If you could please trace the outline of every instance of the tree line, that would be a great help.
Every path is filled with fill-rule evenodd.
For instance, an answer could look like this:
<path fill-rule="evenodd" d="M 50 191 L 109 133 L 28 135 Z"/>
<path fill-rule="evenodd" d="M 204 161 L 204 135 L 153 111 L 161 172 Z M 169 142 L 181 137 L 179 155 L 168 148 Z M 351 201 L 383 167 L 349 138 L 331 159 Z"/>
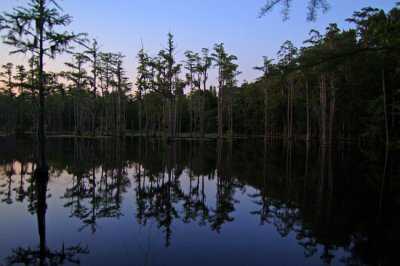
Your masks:
<path fill-rule="evenodd" d="M 196 137 L 211 137 L 261 136 L 266 139 L 274 137 L 291 139 L 300 138 L 307 140 L 318 139 L 326 146 L 337 141 L 362 141 L 381 142 L 387 145 L 398 140 L 400 127 L 399 112 L 399 33 L 400 13 L 397 5 L 387 12 L 369 7 L 355 12 L 349 20 L 355 27 L 342 31 L 334 22 L 322 33 L 312 29 L 303 47 L 295 47 L 291 41 L 284 41 L 274 60 L 264 56 L 262 65 L 254 68 L 260 71 L 260 78 L 253 82 L 237 83 L 238 73 L 237 56 L 227 53 L 223 43 L 215 44 L 213 49 L 205 48 L 197 52 L 189 50 L 184 53 L 184 61 L 177 61 L 174 35 L 168 33 L 166 46 L 153 56 L 142 47 L 136 57 L 138 64 L 134 90 L 124 67 L 124 54 L 103 52 L 96 40 L 77 38 L 82 51 L 72 53 L 71 61 L 65 63 L 65 70 L 58 73 L 45 72 L 39 55 L 33 52 L 28 64 L 15 66 L 11 62 L 1 66 L 0 123 L 1 131 L 19 133 L 37 131 L 41 114 L 39 101 L 43 85 L 43 100 L 47 109 L 43 116 L 47 131 L 58 134 L 122 136 L 128 134 L 139 134 L 149 136 L 163 136 L 169 139 L 181 136 Z M 217 86 L 210 86 L 209 77 L 211 70 L 217 73 Z"/>

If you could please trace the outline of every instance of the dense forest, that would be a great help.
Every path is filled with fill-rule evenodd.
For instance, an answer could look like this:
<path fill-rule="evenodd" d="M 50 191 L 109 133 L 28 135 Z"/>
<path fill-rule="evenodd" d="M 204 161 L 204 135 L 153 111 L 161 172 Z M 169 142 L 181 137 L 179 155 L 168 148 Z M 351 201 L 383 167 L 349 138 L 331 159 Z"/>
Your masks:
<path fill-rule="evenodd" d="M 284 41 L 275 59 L 263 57 L 264 65 L 255 67 L 261 73 L 258 81 L 238 84 L 237 77 L 239 73 L 236 56 L 226 51 L 223 43 L 218 43 L 212 48 L 204 48 L 200 51 L 184 51 L 185 60 L 181 62 L 176 59 L 176 47 L 173 34 L 168 33 L 166 45 L 157 53 L 151 54 L 143 47 L 137 54 L 137 78 L 133 81 L 126 74 L 123 54 L 101 51 L 101 45 L 86 35 L 67 36 L 57 44 L 73 39 L 79 43 L 69 62 L 65 62 L 65 70 L 59 73 L 40 71 L 45 64 L 38 54 L 26 48 L 20 51 L 32 56 L 24 66 L 6 63 L 1 66 L 0 121 L 0 132 L 19 134 L 36 132 L 39 122 L 40 88 L 43 84 L 43 97 L 46 108 L 43 115 L 47 133 L 81 136 L 122 136 L 128 134 L 145 135 L 150 137 L 161 136 L 171 139 L 175 137 L 216 137 L 220 138 L 241 137 L 253 137 L 319 140 L 324 144 L 331 144 L 336 141 L 364 141 L 389 144 L 398 142 L 400 131 L 399 59 L 400 53 L 400 11 L 397 5 L 387 12 L 369 7 L 355 12 L 348 20 L 355 27 L 343 31 L 334 23 L 328 25 L 325 32 L 312 31 L 302 47 L 295 47 L 291 41 Z M 13 45 L 8 22 L 5 16 L 0 18 L 4 42 Z M 211 86 L 210 74 L 216 70 L 217 86 Z M 49 46 L 48 54 L 62 52 Z"/>

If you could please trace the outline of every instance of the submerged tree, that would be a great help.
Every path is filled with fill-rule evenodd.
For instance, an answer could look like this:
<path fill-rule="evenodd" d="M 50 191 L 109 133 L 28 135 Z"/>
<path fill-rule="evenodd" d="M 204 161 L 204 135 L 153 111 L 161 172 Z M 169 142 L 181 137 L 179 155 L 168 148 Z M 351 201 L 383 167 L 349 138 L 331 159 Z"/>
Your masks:
<path fill-rule="evenodd" d="M 83 117 L 85 113 L 85 108 L 84 97 L 86 93 L 85 90 L 88 84 L 89 80 L 86 69 L 84 67 L 88 60 L 88 57 L 81 53 L 74 53 L 72 62 L 64 64 L 71 69 L 70 71 L 62 72 L 62 76 L 73 83 L 69 87 L 69 92 L 73 95 L 74 117 L 74 132 L 75 136 L 81 135 L 83 127 Z"/>
<path fill-rule="evenodd" d="M 298 54 L 298 50 L 291 41 L 285 41 L 278 52 L 279 63 L 279 67 L 284 77 L 284 87 L 286 87 L 287 95 L 287 108 L 286 137 L 289 139 L 291 139 L 293 135 L 293 107 L 294 89 L 295 77 L 294 73 L 294 69 L 296 65 L 296 61 L 295 60 Z"/>
<path fill-rule="evenodd" d="M 90 84 L 92 88 L 91 96 L 92 102 L 92 120 L 91 129 L 93 138 L 96 134 L 96 105 L 97 85 L 98 71 L 100 48 L 100 46 L 95 38 L 93 41 L 88 45 L 84 44 L 84 45 L 87 49 L 84 53 L 87 57 L 91 64 L 91 71 L 92 75 Z"/>
<path fill-rule="evenodd" d="M 169 105 L 168 120 L 168 136 L 170 139 L 174 139 L 176 131 L 176 109 L 175 111 L 176 97 L 178 92 L 185 84 L 179 79 L 178 75 L 181 70 L 181 64 L 177 64 L 175 57 L 176 50 L 176 46 L 174 42 L 172 33 L 168 33 L 167 47 L 159 51 L 158 55 L 151 59 L 149 64 L 152 72 L 151 77 L 152 75 L 150 90 L 154 91 L 160 94 L 164 98 L 168 101 Z"/>
<path fill-rule="evenodd" d="M 265 56 L 263 58 L 263 65 L 261 66 L 254 67 L 254 69 L 258 70 L 263 72 L 263 76 L 261 78 L 263 82 L 265 98 L 264 99 L 264 139 L 266 140 L 268 136 L 268 79 L 273 67 L 272 62 L 273 60 L 267 58 L 269 57 Z"/>
<path fill-rule="evenodd" d="M 139 102 L 138 124 L 138 128 L 140 132 L 142 129 L 142 104 L 143 96 L 148 88 L 150 84 L 149 83 L 151 79 L 151 73 L 149 69 L 150 65 L 150 59 L 147 53 L 145 52 L 143 46 L 139 51 L 137 55 L 138 62 L 137 73 L 136 85 L 138 90 L 137 95 L 137 99 Z"/>
<path fill-rule="evenodd" d="M 60 13 L 61 9 L 56 0 L 30 0 L 27 7 L 18 7 L 14 8 L 13 13 L 5 13 L 0 16 L 0 31 L 5 31 L 5 35 L 3 35 L 3 42 L 16 48 L 11 53 L 26 53 L 31 52 L 39 58 L 38 75 L 39 109 L 38 122 L 37 141 L 38 147 L 37 149 L 38 163 L 36 170 L 37 173 L 47 174 L 48 170 L 46 151 L 45 122 L 45 94 L 44 61 L 45 56 L 52 58 L 70 48 L 71 42 L 81 37 L 83 35 L 65 32 L 59 34 L 56 30 L 57 27 L 66 26 L 71 23 L 72 19 L 69 15 L 63 15 Z"/>
<path fill-rule="evenodd" d="M 232 87 L 235 82 L 235 76 L 238 74 L 237 69 L 237 65 L 232 62 L 238 59 L 235 55 L 230 55 L 225 52 L 224 43 L 216 44 L 214 47 L 215 53 L 212 54 L 212 59 L 215 63 L 215 65 L 218 69 L 218 114 L 217 118 L 218 130 L 218 138 L 222 138 L 223 130 L 223 112 L 226 102 L 226 92 L 227 86 Z"/>
<path fill-rule="evenodd" d="M 32 185 L 31 183 L 31 189 L 33 189 L 35 194 L 35 208 L 32 212 L 36 212 L 39 237 L 39 243 L 38 247 L 29 247 L 25 248 L 19 247 L 12 250 L 12 254 L 6 258 L 7 265 L 19 265 L 23 264 L 28 265 L 62 265 L 66 263 L 76 265 L 80 265 L 80 260 L 79 255 L 85 255 L 89 253 L 88 246 L 84 247 L 79 244 L 72 246 L 65 246 L 63 242 L 59 250 L 52 250 L 48 247 L 46 239 L 46 219 L 47 203 L 46 201 L 48 196 L 47 193 L 48 177 L 37 179 Z"/>

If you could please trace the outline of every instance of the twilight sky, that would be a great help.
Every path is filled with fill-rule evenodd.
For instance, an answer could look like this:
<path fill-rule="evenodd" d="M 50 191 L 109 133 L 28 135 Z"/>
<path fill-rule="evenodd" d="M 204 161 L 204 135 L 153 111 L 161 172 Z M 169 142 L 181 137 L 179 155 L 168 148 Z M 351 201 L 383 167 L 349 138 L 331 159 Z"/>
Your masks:
<path fill-rule="evenodd" d="M 177 60 L 183 60 L 183 51 L 190 50 L 200 52 L 202 47 L 213 49 L 214 44 L 224 42 L 227 53 L 236 55 L 238 59 L 239 69 L 242 73 L 238 78 L 240 84 L 243 80 L 252 81 L 260 74 L 251 67 L 262 64 L 262 56 L 266 55 L 272 58 L 276 58 L 276 54 L 284 40 L 291 40 L 298 48 L 307 37 L 310 29 L 317 29 L 323 34 L 328 23 L 337 22 L 340 29 L 347 29 L 350 25 L 343 20 L 352 16 L 353 11 L 369 6 L 381 8 L 387 11 L 393 7 L 398 0 L 328 0 L 332 9 L 326 14 L 319 14 L 316 22 L 306 22 L 308 0 L 294 0 L 289 21 L 282 21 L 280 6 L 272 12 L 261 18 L 257 18 L 259 9 L 267 0 L 60 0 L 59 2 L 65 12 L 73 17 L 73 23 L 66 29 L 70 31 L 88 33 L 90 38 L 96 38 L 102 46 L 102 52 L 120 52 L 125 55 L 125 66 L 130 79 L 134 84 L 136 77 L 136 55 L 143 41 L 144 48 L 149 54 L 154 55 L 165 45 L 169 30 L 174 34 L 177 47 Z M 26 61 L 27 57 L 20 55 L 8 56 L 10 48 L 0 43 L 0 65 L 10 61 L 17 65 Z M 23 6 L 29 1 L 25 0 L 0 0 L 0 12 L 9 11 L 14 7 L 19 5 Z M 48 62 L 46 69 L 56 71 L 63 69 L 63 63 L 68 60 L 68 56 L 58 56 L 54 62 Z M 210 83 L 216 84 L 215 75 L 211 74 Z"/>

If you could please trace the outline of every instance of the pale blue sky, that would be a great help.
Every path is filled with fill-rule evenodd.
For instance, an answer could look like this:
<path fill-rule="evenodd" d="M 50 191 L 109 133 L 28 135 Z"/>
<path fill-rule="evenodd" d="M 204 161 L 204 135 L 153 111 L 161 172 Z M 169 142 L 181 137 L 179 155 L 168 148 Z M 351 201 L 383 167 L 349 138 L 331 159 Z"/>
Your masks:
<path fill-rule="evenodd" d="M 183 60 L 183 52 L 189 49 L 199 53 L 202 47 L 213 48 L 214 44 L 223 42 L 228 53 L 236 55 L 238 59 L 239 69 L 242 73 L 238 79 L 240 83 L 244 80 L 253 81 L 260 74 L 251 68 L 261 64 L 263 55 L 275 58 L 281 44 L 286 40 L 290 40 L 297 46 L 301 46 L 303 41 L 307 39 L 310 29 L 316 29 L 322 32 L 330 22 L 338 22 L 339 28 L 346 29 L 350 25 L 343 20 L 350 17 L 354 11 L 366 6 L 371 6 L 388 10 L 393 7 L 398 0 L 328 0 L 331 6 L 330 11 L 326 14 L 319 14 L 317 22 L 306 22 L 307 4 L 309 0 L 294 0 L 289 21 L 282 21 L 279 7 L 262 18 L 257 18 L 259 9 L 267 0 L 59 0 L 65 12 L 73 17 L 73 22 L 67 29 L 76 32 L 87 32 L 91 38 L 97 38 L 104 52 L 120 52 L 126 56 L 125 65 L 133 83 L 136 77 L 136 55 L 141 46 L 141 40 L 149 54 L 156 54 L 166 42 L 166 35 L 170 31 L 174 34 L 178 52 L 176 58 Z M 0 65 L 12 60 L 17 64 L 25 60 L 23 56 L 8 57 L 9 48 L 0 43 Z M 0 0 L 0 12 L 11 11 L 12 7 L 25 4 L 28 0 Z M 65 56 L 57 57 L 56 62 L 47 65 L 47 69 L 59 71 L 63 66 L 63 62 L 68 60 Z M 210 82 L 215 83 L 215 75 L 212 74 Z"/>

